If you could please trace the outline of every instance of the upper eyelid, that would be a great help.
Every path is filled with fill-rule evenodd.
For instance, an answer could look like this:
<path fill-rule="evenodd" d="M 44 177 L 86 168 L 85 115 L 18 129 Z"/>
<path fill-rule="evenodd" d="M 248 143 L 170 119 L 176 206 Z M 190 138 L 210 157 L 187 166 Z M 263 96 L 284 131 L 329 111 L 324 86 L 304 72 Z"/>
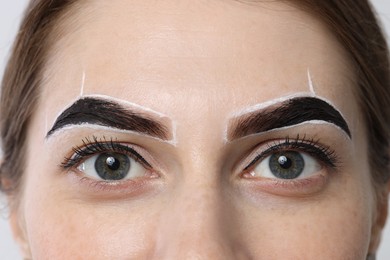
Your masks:
<path fill-rule="evenodd" d="M 125 153 L 141 164 L 145 167 L 149 168 L 153 168 L 148 161 L 146 161 L 142 155 L 138 152 L 136 148 L 132 145 L 112 140 L 108 141 L 99 141 L 94 137 L 94 141 L 90 141 L 87 137 L 83 142 L 83 146 L 77 146 L 73 148 L 73 152 L 71 156 L 64 159 L 64 160 L 61 164 L 61 168 L 70 168 L 75 166 L 81 163 L 82 161 L 92 157 L 100 153 L 109 152 Z M 92 149 L 89 152 L 90 154 L 83 156 L 79 154 L 85 153 L 88 149 Z"/>

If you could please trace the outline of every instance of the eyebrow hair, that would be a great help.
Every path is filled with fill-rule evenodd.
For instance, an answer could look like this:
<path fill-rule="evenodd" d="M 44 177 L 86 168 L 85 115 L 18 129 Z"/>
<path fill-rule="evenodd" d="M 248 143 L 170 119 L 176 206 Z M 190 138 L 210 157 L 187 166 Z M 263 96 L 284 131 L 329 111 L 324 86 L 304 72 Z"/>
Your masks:
<path fill-rule="evenodd" d="M 247 114 L 234 119 L 233 127 L 228 132 L 229 141 L 253 134 L 269 131 L 275 129 L 296 125 L 305 122 L 310 121 L 319 120 L 331 123 L 337 126 L 347 133 L 347 134 L 351 139 L 351 133 L 347 123 L 341 114 L 331 105 L 322 99 L 311 97 L 298 97 L 283 101 L 280 105 L 274 106 L 258 111 Z"/>
<path fill-rule="evenodd" d="M 70 125 L 74 125 L 91 124 L 116 128 L 120 130 L 126 130 L 133 131 L 159 138 L 163 140 L 168 140 L 168 130 L 163 124 L 140 114 L 125 108 L 118 103 L 97 98 L 86 97 L 76 101 L 68 108 L 58 116 L 51 130 L 47 133 L 46 137 L 50 136 L 60 129 Z"/>

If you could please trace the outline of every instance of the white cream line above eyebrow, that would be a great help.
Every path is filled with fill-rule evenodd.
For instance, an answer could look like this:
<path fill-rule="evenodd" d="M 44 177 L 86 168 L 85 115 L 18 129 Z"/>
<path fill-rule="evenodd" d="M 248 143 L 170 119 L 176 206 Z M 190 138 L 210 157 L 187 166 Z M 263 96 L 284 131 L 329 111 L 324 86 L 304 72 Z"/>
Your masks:
<path fill-rule="evenodd" d="M 79 97 L 75 99 L 61 111 L 57 114 L 56 118 L 57 118 L 66 110 L 70 107 L 77 101 L 81 98 L 95 98 L 114 102 L 128 108 L 135 108 L 137 112 L 145 112 L 153 114 L 153 116 L 161 118 L 166 118 L 170 120 L 172 123 L 172 121 L 168 116 L 156 111 L 152 109 L 141 105 L 117 98 L 105 95 L 97 94 L 89 94 L 81 97 Z"/>
<path fill-rule="evenodd" d="M 322 98 L 313 97 L 312 95 L 296 96 L 292 99 L 291 96 L 280 98 L 261 104 L 255 105 L 255 109 L 247 109 L 232 117 L 224 132 L 224 138 L 226 142 L 254 133 L 263 132 L 267 132 L 274 129 L 279 129 L 288 126 L 298 125 L 298 124 L 309 121 L 326 121 L 334 124 L 344 131 L 351 139 L 351 134 L 350 129 L 342 114 L 331 104 Z"/>
<path fill-rule="evenodd" d="M 314 86 L 310 71 L 308 68 L 307 71 L 308 83 L 310 92 L 314 95 L 316 95 L 314 88 Z"/>
<path fill-rule="evenodd" d="M 162 118 L 166 118 L 172 121 L 168 116 L 162 113 L 156 111 L 152 109 L 135 103 L 125 100 L 109 96 L 105 95 L 98 94 L 95 94 L 91 95 L 86 95 L 82 97 L 87 97 L 104 99 L 108 101 L 113 101 L 124 106 L 138 109 L 141 111 L 142 111 L 154 114 L 154 116 L 156 116 Z"/>
<path fill-rule="evenodd" d="M 262 110 L 268 107 L 270 107 L 276 104 L 282 103 L 287 100 L 298 97 L 302 97 L 313 96 L 313 94 L 312 93 L 304 92 L 300 92 L 302 93 L 297 93 L 280 97 L 260 103 L 256 104 L 240 110 L 240 111 L 232 113 L 229 117 L 225 126 L 223 139 L 225 143 L 226 143 L 230 142 L 228 138 L 228 135 L 229 123 L 232 119 L 240 117 L 247 114 Z"/>
<path fill-rule="evenodd" d="M 334 107 L 335 107 L 333 103 L 328 100 L 324 98 L 319 96 L 315 93 L 313 81 L 311 75 L 310 71 L 308 68 L 307 72 L 309 91 L 310 92 L 299 92 L 289 95 L 287 95 L 276 98 L 260 103 L 254 105 L 247 108 L 245 108 L 237 112 L 235 112 L 229 117 L 228 121 L 232 118 L 236 117 L 259 110 L 269 107 L 276 104 L 281 103 L 287 100 L 299 97 L 316 97 L 328 103 Z M 343 114 L 340 112 L 339 110 L 340 114 Z"/>
<path fill-rule="evenodd" d="M 167 139 L 168 132 L 175 133 L 174 127 L 176 127 L 172 120 L 165 115 L 143 106 L 127 101 L 103 95 L 87 95 L 77 99 L 63 110 L 58 116 L 51 130 L 47 133 L 47 137 L 51 136 L 57 131 L 69 125 L 84 125 L 84 123 L 103 125 L 107 127 L 118 128 L 122 130 L 137 130 L 153 136 L 172 141 L 172 143 L 176 143 L 176 138 L 173 134 L 169 134 L 170 137 Z M 154 122 L 153 117 L 160 120 Z M 99 115 L 99 109 L 101 109 Z M 130 113 L 128 115 L 126 111 Z M 166 129 L 165 127 L 170 127 Z"/>
<path fill-rule="evenodd" d="M 283 96 L 270 100 L 250 106 L 246 108 L 242 109 L 237 112 L 232 113 L 229 117 L 228 122 L 232 119 L 250 113 L 265 109 L 265 108 L 270 107 L 274 105 L 279 104 L 291 99 L 301 97 L 312 97 L 316 96 L 309 92 L 299 92 L 301 93 L 297 93 L 289 95 Z"/>
<path fill-rule="evenodd" d="M 84 89 L 85 85 L 86 75 L 85 70 L 82 75 L 81 86 L 80 93 L 80 97 L 83 97 L 84 93 Z"/>

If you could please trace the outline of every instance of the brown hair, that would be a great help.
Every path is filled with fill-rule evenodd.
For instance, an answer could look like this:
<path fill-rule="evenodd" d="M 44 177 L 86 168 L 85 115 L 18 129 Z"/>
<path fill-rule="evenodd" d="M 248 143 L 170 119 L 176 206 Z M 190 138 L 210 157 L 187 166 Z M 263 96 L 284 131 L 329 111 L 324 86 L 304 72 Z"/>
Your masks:
<path fill-rule="evenodd" d="M 388 46 L 372 8 L 369 2 L 364 0 L 325 1 L 297 0 L 298 6 L 320 18 L 331 30 L 350 55 L 355 66 L 357 78 L 357 87 L 358 101 L 365 120 L 369 149 L 369 159 L 372 176 L 375 184 L 383 187 L 390 179 L 390 80 L 389 53 Z"/>
<path fill-rule="evenodd" d="M 321 1 L 309 0 L 297 0 L 291 1 L 283 0 L 288 3 L 293 3 L 307 12 L 314 14 L 333 32 L 349 54 L 356 68 L 358 101 L 363 112 L 367 130 L 367 137 L 369 144 L 369 157 L 373 180 L 377 187 L 384 187 L 390 176 L 389 163 L 390 103 L 389 59 L 387 45 L 370 4 L 365 0 L 346 0 L 342 1 L 334 0 Z M 26 134 L 38 99 L 44 66 L 52 44 L 50 40 L 53 33 L 57 33 L 55 26 L 60 23 L 60 19 L 78 0 L 33 0 L 29 6 L 22 24 L 3 78 L 0 108 L 1 112 L 1 121 L 0 125 L 3 153 L 3 159 L 0 169 L 0 189 L 10 195 L 15 194 L 19 187 L 24 169 L 26 142 Z"/>
<path fill-rule="evenodd" d="M 30 120 L 33 114 L 38 99 L 43 70 L 48 54 L 50 46 L 50 37 L 59 18 L 77 1 L 73 0 L 52 0 L 50 1 L 32 0 L 26 10 L 26 13 L 13 47 L 12 54 L 8 62 L 4 75 L 1 87 L 0 111 L 1 115 L 0 128 L 3 156 L 0 171 L 0 189 L 10 195 L 14 195 L 20 185 L 22 175 L 24 171 L 25 154 L 26 146 L 26 137 Z"/>

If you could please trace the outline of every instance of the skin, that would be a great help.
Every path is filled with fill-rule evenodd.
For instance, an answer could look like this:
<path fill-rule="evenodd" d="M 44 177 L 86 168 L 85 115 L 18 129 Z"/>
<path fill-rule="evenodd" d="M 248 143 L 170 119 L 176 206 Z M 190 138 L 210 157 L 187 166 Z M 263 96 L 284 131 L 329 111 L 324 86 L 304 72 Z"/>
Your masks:
<path fill-rule="evenodd" d="M 236 1 L 140 1 L 102 1 L 98 0 L 81 7 L 63 26 L 63 38 L 56 43 L 47 65 L 42 93 L 28 136 L 27 164 L 19 208 L 13 214 L 13 229 L 26 257 L 37 259 L 364 259 L 369 251 L 376 251 L 369 243 L 378 239 L 370 232 L 375 225 L 377 211 L 367 158 L 367 144 L 363 123 L 353 90 L 356 86 L 348 57 L 332 34 L 315 18 L 293 7 L 278 3 L 247 3 Z M 88 127 L 68 128 L 46 139 L 46 121 L 50 129 L 60 113 L 79 97 L 81 81 L 83 95 L 103 95 L 137 104 L 167 116 L 172 122 L 171 129 L 175 144 L 135 133 Z M 298 93 L 311 95 L 307 77 L 309 67 L 316 94 L 329 101 L 344 115 L 351 130 L 352 140 L 340 129 L 330 124 L 305 124 L 250 136 L 226 143 L 225 131 L 234 115 L 262 103 Z M 94 136 L 133 144 L 153 166 L 153 171 L 135 180 L 108 185 L 95 182 L 76 169 L 64 169 L 59 167 L 64 157 L 72 155 L 72 148 L 82 144 L 82 140 Z M 337 157 L 339 164 L 335 170 L 323 165 L 304 182 L 283 183 L 263 177 L 254 178 L 243 174 L 245 167 L 259 151 L 288 136 L 295 139 L 298 134 L 330 148 Z M 72 29 L 76 22 L 78 30 Z"/>

